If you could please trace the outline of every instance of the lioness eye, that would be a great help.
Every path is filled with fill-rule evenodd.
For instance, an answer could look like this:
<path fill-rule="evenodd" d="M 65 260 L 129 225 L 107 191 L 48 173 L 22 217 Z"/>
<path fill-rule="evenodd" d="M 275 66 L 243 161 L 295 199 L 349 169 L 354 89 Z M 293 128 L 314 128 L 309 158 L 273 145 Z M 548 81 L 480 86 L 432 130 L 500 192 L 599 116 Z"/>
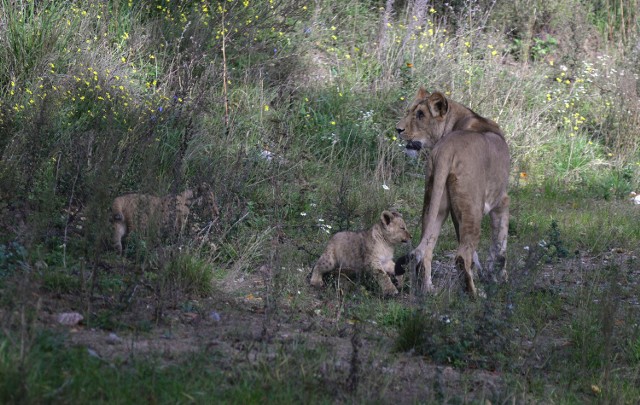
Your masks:
<path fill-rule="evenodd" d="M 417 119 L 422 119 L 424 116 L 424 112 L 421 110 L 417 110 L 416 115 Z"/>

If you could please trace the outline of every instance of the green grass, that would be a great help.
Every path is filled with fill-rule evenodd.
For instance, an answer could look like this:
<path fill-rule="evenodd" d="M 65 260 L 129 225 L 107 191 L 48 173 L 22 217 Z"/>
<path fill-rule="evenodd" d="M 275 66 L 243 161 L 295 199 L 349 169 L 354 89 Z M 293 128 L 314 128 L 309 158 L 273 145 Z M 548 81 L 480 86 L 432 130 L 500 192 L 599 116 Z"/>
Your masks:
<path fill-rule="evenodd" d="M 43 332 L 36 337 L 27 358 L 22 359 L 22 366 L 17 368 L 15 354 L 10 351 L 8 341 L 0 338 L 0 374 L 3 382 L 0 387 L 0 399 L 4 403 L 72 402 L 125 403 L 144 401 L 157 402 L 204 403 L 214 399 L 218 403 L 297 403 L 301 401 L 317 403 L 330 402 L 332 396 L 330 391 L 314 384 L 311 375 L 306 378 L 298 372 L 302 366 L 296 362 L 303 359 L 309 361 L 303 366 L 308 367 L 316 353 L 284 354 L 276 355 L 277 367 L 270 367 L 264 359 L 252 364 L 236 365 L 232 367 L 225 358 L 214 352 L 188 354 L 173 364 L 165 365 L 161 358 L 140 358 L 127 362 L 110 363 L 86 348 L 68 348 L 64 346 L 62 337 Z"/>

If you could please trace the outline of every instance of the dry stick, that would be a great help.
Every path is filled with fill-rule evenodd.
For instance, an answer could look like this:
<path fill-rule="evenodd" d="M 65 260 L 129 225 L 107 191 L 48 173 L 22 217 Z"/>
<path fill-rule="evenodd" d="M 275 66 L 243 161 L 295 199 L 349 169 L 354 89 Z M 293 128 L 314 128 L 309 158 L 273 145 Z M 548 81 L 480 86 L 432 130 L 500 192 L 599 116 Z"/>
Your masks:
<path fill-rule="evenodd" d="M 225 10 L 223 6 L 222 13 L 222 46 L 223 68 L 223 92 L 225 113 L 224 114 L 224 118 L 225 136 L 229 136 L 229 113 L 227 81 L 227 72 L 226 49 L 226 40 L 225 17 Z"/>
<path fill-rule="evenodd" d="M 69 224 L 72 222 L 71 207 L 73 201 L 75 190 L 76 184 L 79 178 L 80 174 L 80 167 L 78 167 L 78 171 L 72 185 L 71 194 L 69 198 L 69 201 L 67 209 L 67 217 L 64 230 L 63 243 L 63 268 L 66 269 L 67 267 L 66 262 L 67 250 L 68 236 L 68 232 Z"/>

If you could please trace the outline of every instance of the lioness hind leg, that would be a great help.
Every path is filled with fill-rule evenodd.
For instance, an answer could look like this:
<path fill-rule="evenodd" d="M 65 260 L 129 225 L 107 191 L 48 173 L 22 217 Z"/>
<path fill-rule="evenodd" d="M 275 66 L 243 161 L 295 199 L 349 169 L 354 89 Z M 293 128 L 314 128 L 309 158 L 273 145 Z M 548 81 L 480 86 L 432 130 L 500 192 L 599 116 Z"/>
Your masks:
<path fill-rule="evenodd" d="M 476 268 L 479 272 L 483 272 L 483 267 L 480 261 L 478 256 L 477 251 L 474 251 L 473 256 L 473 262 Z M 460 237 L 459 226 L 456 216 L 452 213 L 451 217 L 454 225 L 454 227 L 456 234 L 456 238 L 459 244 L 460 241 Z"/>
<path fill-rule="evenodd" d="M 456 264 L 461 274 L 465 279 L 466 289 L 469 294 L 474 297 L 478 294 L 473 279 L 473 256 L 479 243 L 481 225 L 482 213 L 469 207 L 466 209 L 454 209 L 456 215 L 462 219 L 461 224 L 461 237 L 456 256 Z"/>
<path fill-rule="evenodd" d="M 502 199 L 500 204 L 490 212 L 491 225 L 492 231 L 492 241 L 489 254 L 488 263 L 488 267 L 494 279 L 498 275 L 501 281 L 507 281 L 508 277 L 506 269 L 506 253 L 508 234 L 509 210 L 509 197 L 505 195 Z"/>

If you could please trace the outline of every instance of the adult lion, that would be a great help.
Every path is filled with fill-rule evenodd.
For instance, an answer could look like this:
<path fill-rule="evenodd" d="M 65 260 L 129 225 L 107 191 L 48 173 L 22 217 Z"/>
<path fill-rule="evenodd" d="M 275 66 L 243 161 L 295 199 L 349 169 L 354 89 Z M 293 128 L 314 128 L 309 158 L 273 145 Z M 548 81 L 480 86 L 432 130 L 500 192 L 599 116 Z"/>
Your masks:
<path fill-rule="evenodd" d="M 444 221 L 450 212 L 459 244 L 456 256 L 456 265 L 465 278 L 467 291 L 474 297 L 477 293 L 472 274 L 473 262 L 477 260 L 476 251 L 480 237 L 482 215 L 489 214 L 491 220 L 492 240 L 488 262 L 489 271 L 498 271 L 502 279 L 506 280 L 506 252 L 509 212 L 509 199 L 507 192 L 510 161 L 509 150 L 502 131 L 494 121 L 482 117 L 466 107 L 447 98 L 440 91 L 430 94 L 421 86 L 404 119 L 398 122 L 396 129 L 402 139 L 407 141 L 407 150 L 432 149 L 427 162 L 428 168 L 422 217 L 422 236 L 419 244 L 409 255 L 424 267 L 422 292 L 432 292 L 434 288 L 431 276 L 431 264 L 435 245 Z"/>

